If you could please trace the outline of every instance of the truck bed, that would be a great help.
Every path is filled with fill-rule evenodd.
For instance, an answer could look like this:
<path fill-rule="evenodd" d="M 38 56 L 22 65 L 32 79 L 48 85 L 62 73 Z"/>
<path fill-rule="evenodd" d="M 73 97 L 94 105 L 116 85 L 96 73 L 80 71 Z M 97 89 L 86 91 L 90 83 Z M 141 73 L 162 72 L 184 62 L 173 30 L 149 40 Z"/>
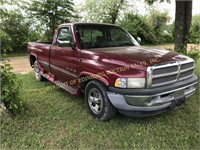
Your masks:
<path fill-rule="evenodd" d="M 52 45 L 52 42 L 28 42 L 28 45 L 32 46 L 39 45 L 37 46 L 41 45 L 39 46 L 43 45 L 47 46 L 48 45 Z"/>
<path fill-rule="evenodd" d="M 52 42 L 28 42 L 28 53 L 39 53 L 44 52 L 42 53 L 48 52 L 52 44 Z M 45 56 L 48 57 L 48 55 Z"/>
<path fill-rule="evenodd" d="M 36 57 L 38 61 L 42 60 L 44 62 L 49 63 L 49 52 L 52 45 L 52 42 L 28 42 L 28 53 L 31 55 Z M 31 65 L 32 66 L 33 66 L 33 62 L 30 61 Z M 49 70 L 49 67 L 45 68 L 48 70 Z"/>

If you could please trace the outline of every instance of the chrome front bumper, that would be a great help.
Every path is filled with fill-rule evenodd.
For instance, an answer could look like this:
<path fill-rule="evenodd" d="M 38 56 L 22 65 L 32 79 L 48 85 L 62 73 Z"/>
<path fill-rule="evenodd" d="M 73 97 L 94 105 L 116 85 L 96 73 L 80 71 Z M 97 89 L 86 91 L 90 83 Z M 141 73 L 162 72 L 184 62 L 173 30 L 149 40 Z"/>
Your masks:
<path fill-rule="evenodd" d="M 123 94 L 113 91 L 107 92 L 108 98 L 109 96 L 110 101 L 118 110 L 129 111 L 141 111 L 145 112 L 161 110 L 171 106 L 173 102 L 180 99 L 184 99 L 194 94 L 195 90 L 196 90 L 195 85 L 197 84 L 198 80 L 197 76 L 195 76 L 194 78 L 193 76 L 193 81 L 186 85 L 186 83 L 182 86 L 177 87 L 176 84 L 173 89 L 171 85 L 169 88 L 165 87 L 164 91 L 160 89 L 156 88 L 157 92 L 151 89 L 151 92 L 148 92 L 148 88 L 140 94 L 138 91 L 135 95 L 133 90 L 133 94 L 127 93 L 123 93 Z"/>

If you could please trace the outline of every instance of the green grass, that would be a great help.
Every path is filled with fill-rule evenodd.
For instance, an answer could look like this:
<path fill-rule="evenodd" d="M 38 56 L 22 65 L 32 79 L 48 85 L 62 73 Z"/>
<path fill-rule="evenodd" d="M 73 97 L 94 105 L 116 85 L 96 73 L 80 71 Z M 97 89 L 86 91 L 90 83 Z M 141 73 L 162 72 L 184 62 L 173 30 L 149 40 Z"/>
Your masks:
<path fill-rule="evenodd" d="M 25 75 L 19 75 L 19 77 L 23 82 L 23 99 L 30 109 L 25 113 L 18 116 L 12 120 L 7 120 L 1 124 L 1 145 L 2 149 L 75 149 L 79 148 L 81 149 L 85 148 L 90 149 L 199 149 L 199 121 L 200 117 L 199 112 L 199 85 L 197 92 L 187 100 L 186 105 L 174 111 L 169 111 L 158 116 L 143 118 L 136 118 L 128 117 L 118 114 L 110 122 L 99 122 L 88 114 L 86 106 L 82 97 L 75 97 L 60 89 L 56 89 L 42 93 L 37 93 L 32 90 L 37 89 L 41 89 L 52 86 L 53 84 L 47 81 L 43 82 L 39 82 L 35 80 L 33 73 Z M 199 68 L 200 64 L 200 60 L 197 61 L 196 71 L 200 74 Z"/>

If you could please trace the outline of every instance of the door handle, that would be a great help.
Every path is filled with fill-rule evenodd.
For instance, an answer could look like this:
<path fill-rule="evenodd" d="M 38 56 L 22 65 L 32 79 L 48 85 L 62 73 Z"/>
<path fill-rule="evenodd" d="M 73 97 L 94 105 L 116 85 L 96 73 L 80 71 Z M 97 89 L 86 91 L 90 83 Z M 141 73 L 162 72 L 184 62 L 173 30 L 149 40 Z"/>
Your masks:
<path fill-rule="evenodd" d="M 53 49 L 51 52 L 51 55 L 55 55 L 55 51 Z"/>

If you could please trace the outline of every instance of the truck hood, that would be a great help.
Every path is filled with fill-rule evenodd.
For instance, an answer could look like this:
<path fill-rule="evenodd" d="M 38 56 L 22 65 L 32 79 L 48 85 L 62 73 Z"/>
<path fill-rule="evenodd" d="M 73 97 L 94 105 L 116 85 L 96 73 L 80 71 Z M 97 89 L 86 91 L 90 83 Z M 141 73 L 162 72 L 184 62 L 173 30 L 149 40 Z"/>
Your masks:
<path fill-rule="evenodd" d="M 167 62 L 174 61 L 183 61 L 188 59 L 188 57 L 177 53 L 172 51 L 162 50 L 155 49 L 151 49 L 147 47 L 137 46 L 133 46 L 129 47 L 118 47 L 104 48 L 100 48 L 90 49 L 90 51 L 95 53 L 96 56 L 100 56 L 98 57 L 98 61 L 102 61 L 105 63 L 109 63 L 119 65 L 125 65 L 123 66 L 129 65 L 135 63 L 141 63 L 141 65 L 145 66 L 145 67 L 154 65 Z"/>
<path fill-rule="evenodd" d="M 135 46 L 131 46 L 127 47 L 119 47 L 99 48 L 91 49 L 82 51 L 82 60 L 83 66 L 90 70 L 90 72 L 109 72 L 114 70 L 116 75 L 115 77 L 113 76 L 109 78 L 115 78 L 116 76 L 123 77 L 121 76 L 128 77 L 145 77 L 146 75 L 147 67 L 169 62 L 182 61 L 189 59 L 189 57 L 182 55 L 172 51 L 163 50 L 151 49 L 147 47 Z M 121 70 L 117 68 L 122 68 L 125 67 L 125 71 L 119 71 Z M 127 69 L 126 71 L 126 68 L 133 68 L 131 69 Z"/>

